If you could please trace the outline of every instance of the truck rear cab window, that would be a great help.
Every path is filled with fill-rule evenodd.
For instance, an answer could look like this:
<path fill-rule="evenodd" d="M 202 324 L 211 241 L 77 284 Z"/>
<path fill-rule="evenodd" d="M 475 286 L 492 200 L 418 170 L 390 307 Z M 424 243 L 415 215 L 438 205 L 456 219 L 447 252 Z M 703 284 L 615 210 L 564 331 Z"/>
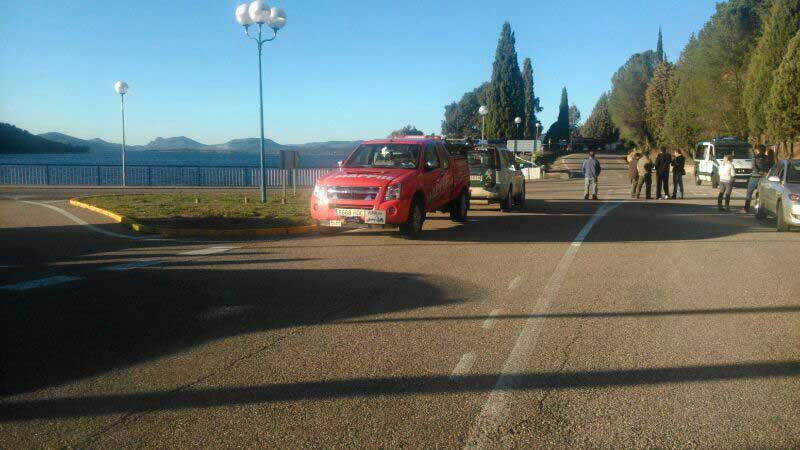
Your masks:
<path fill-rule="evenodd" d="M 449 163 L 449 155 L 445 147 L 441 144 L 437 144 L 437 148 L 439 155 L 439 157 L 442 163 L 442 167 L 445 169 L 448 169 L 450 164 Z"/>
<path fill-rule="evenodd" d="M 441 167 L 440 161 L 436 149 L 435 144 L 429 143 L 425 146 L 425 167 L 428 171 L 437 169 Z"/>
<path fill-rule="evenodd" d="M 479 149 L 474 149 L 468 152 L 468 163 L 470 167 L 478 167 L 494 169 L 498 167 L 495 153 L 492 149 L 482 148 L 484 149 L 477 148 Z"/>

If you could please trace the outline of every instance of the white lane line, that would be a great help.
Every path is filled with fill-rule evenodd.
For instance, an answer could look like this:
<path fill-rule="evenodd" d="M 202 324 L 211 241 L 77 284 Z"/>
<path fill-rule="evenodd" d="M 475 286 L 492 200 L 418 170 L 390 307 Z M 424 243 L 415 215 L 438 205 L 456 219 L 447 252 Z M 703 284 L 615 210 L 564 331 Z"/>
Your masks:
<path fill-rule="evenodd" d="M 464 354 L 461 358 L 459 362 L 454 369 L 451 375 L 450 379 L 454 379 L 465 375 L 468 373 L 475 361 L 475 353 L 469 352 Z"/>
<path fill-rule="evenodd" d="M 200 256 L 217 254 L 222 253 L 238 248 L 239 247 L 211 247 L 209 248 L 201 249 L 184 252 L 179 254 L 185 256 Z"/>
<path fill-rule="evenodd" d="M 162 263 L 163 261 L 151 260 L 149 261 L 141 261 L 123 264 L 99 269 L 101 271 L 115 271 L 115 272 L 131 270 L 135 269 L 148 267 L 157 265 Z"/>
<path fill-rule="evenodd" d="M 496 317 L 502 312 L 500 309 L 494 309 L 496 310 L 492 310 L 489 314 L 489 317 L 485 320 L 482 326 L 483 329 L 491 329 L 497 321 Z"/>
<path fill-rule="evenodd" d="M 528 313 L 534 317 L 528 319 L 523 329 L 520 333 L 514 347 L 504 365 L 496 384 L 485 403 L 470 432 L 465 448 L 470 449 L 486 448 L 490 436 L 497 430 L 505 418 L 514 382 L 513 374 L 524 373 L 534 351 L 543 323 L 543 318 L 534 318 L 542 315 L 554 300 L 582 243 L 596 223 L 623 203 L 605 203 L 583 227 L 565 253 L 547 283 L 542 294 Z"/>
<path fill-rule="evenodd" d="M 48 208 L 61 214 L 74 222 L 87 228 L 88 229 L 101 234 L 118 238 L 133 240 L 142 240 L 142 237 L 131 236 L 110 231 L 88 223 L 67 211 L 52 205 L 44 203 L 31 201 L 21 201 L 24 203 Z"/>
<path fill-rule="evenodd" d="M 513 278 L 509 284 L 508 289 L 509 290 L 514 290 L 519 287 L 522 281 L 521 277 L 517 275 L 514 279 Z"/>
<path fill-rule="evenodd" d="M 42 287 L 65 283 L 84 279 L 83 277 L 65 276 L 55 276 L 41 279 L 18 283 L 13 285 L 0 286 L 0 290 L 19 291 L 23 291 L 32 289 Z"/>

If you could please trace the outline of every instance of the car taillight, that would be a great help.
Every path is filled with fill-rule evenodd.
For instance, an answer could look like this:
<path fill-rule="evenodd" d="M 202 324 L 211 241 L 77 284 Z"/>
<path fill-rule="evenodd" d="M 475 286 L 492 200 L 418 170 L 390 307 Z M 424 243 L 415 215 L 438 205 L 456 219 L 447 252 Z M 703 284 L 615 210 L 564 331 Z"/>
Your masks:
<path fill-rule="evenodd" d="M 798 202 L 800 202 L 800 195 L 794 193 L 790 193 L 788 197 L 791 201 Z"/>

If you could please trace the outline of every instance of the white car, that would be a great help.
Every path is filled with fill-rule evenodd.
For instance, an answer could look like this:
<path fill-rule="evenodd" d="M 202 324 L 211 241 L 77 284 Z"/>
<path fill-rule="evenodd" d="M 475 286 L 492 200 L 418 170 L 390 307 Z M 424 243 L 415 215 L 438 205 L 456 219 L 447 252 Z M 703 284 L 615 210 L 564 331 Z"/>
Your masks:
<path fill-rule="evenodd" d="M 755 205 L 755 216 L 760 219 L 768 215 L 776 217 L 776 228 L 778 232 L 787 231 L 792 227 L 800 227 L 800 159 L 781 161 L 769 172 L 768 176 L 760 178 Z"/>

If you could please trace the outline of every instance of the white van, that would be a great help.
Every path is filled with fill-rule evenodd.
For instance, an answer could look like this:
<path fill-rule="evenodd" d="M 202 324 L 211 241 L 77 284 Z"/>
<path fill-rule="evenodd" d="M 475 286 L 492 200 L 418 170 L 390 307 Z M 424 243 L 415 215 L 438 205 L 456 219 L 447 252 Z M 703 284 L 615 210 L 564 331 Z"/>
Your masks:
<path fill-rule="evenodd" d="M 725 155 L 732 155 L 736 175 L 734 183 L 748 183 L 752 170 L 752 147 L 748 142 L 731 137 L 722 137 L 709 141 L 698 143 L 695 149 L 694 159 L 695 179 L 695 184 L 699 186 L 704 181 L 710 182 L 713 188 L 718 188 L 719 182 L 718 169 Z"/>

